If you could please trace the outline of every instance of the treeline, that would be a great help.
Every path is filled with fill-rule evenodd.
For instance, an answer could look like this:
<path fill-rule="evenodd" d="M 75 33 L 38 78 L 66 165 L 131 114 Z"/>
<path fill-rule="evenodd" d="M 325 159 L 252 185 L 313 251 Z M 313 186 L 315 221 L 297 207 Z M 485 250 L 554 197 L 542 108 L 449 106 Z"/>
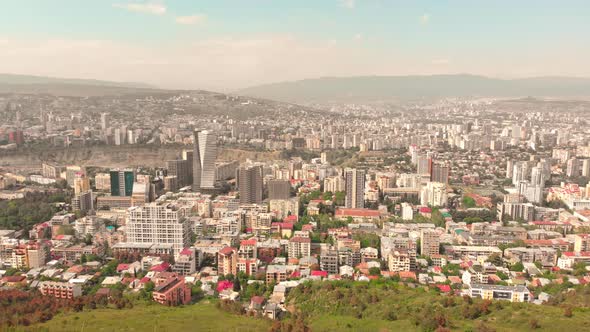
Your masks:
<path fill-rule="evenodd" d="M 33 225 L 37 223 L 50 220 L 59 209 L 55 203 L 66 201 L 66 193 L 60 190 L 52 193 L 44 192 L 38 192 L 28 193 L 24 198 L 20 199 L 8 200 L 0 201 L 0 228 L 7 229 L 28 229 Z"/>
<path fill-rule="evenodd" d="M 121 293 L 113 292 L 110 297 L 100 295 L 82 296 L 72 299 L 58 299 L 48 296 L 44 296 L 36 291 L 27 291 L 12 289 L 0 291 L 0 330 L 4 330 L 7 327 L 22 326 L 26 326 L 47 321 L 51 319 L 60 312 L 65 311 L 70 311 L 79 312 L 86 309 L 90 310 L 98 308 L 105 308 L 111 305 L 116 309 L 132 308 L 133 304 L 129 299 L 123 298 Z"/>
<path fill-rule="evenodd" d="M 490 210 L 465 211 L 464 211 L 455 210 L 451 212 L 452 217 L 455 222 L 461 222 L 463 221 L 469 224 L 473 223 L 482 222 L 486 222 L 497 221 L 498 218 L 495 212 Z"/>

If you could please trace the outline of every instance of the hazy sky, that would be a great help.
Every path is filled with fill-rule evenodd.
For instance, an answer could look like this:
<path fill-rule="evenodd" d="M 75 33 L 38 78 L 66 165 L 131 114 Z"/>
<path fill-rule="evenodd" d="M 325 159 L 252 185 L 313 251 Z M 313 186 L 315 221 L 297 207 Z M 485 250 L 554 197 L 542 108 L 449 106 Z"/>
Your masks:
<path fill-rule="evenodd" d="M 73 0 L 4 0 L 0 12 L 0 72 L 65 77 L 144 82 L 167 88 L 193 88 L 225 90 L 272 82 L 326 76 L 472 73 L 504 78 L 553 75 L 590 76 L 590 0 L 510 0 L 466 1 L 322 0 L 177 0 L 145 1 Z"/>

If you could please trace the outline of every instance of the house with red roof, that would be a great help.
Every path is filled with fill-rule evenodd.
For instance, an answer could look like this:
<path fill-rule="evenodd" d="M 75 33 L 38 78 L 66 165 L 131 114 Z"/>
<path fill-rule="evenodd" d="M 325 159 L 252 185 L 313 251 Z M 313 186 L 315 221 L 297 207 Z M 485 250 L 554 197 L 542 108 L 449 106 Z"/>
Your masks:
<path fill-rule="evenodd" d="M 444 284 L 437 284 L 436 287 L 443 293 L 447 293 L 451 292 L 452 289 L 451 289 L 450 285 Z"/>
<path fill-rule="evenodd" d="M 417 277 L 415 272 L 409 271 L 401 271 L 397 272 L 401 280 L 410 279 L 417 280 Z"/>
<path fill-rule="evenodd" d="M 302 231 L 310 232 L 314 232 L 313 231 L 314 228 L 312 224 L 306 224 L 302 226 Z"/>
<path fill-rule="evenodd" d="M 288 238 L 292 236 L 294 225 L 292 222 L 274 222 L 272 223 L 271 224 L 271 232 L 274 233 L 279 233 L 282 238 L 286 237 Z"/>
<path fill-rule="evenodd" d="M 263 309 L 265 302 L 266 304 L 266 300 L 264 297 L 260 296 L 253 296 L 251 299 L 249 309 L 258 311 Z"/>
<path fill-rule="evenodd" d="M 217 287 L 216 289 L 218 293 L 220 293 L 225 290 L 228 289 L 233 289 L 234 286 L 233 282 L 232 282 L 228 280 L 222 280 L 224 281 L 220 281 L 217 283 Z"/>
<path fill-rule="evenodd" d="M 419 209 L 419 213 L 426 218 L 431 218 L 432 214 L 432 209 L 429 207 L 420 207 Z"/>
<path fill-rule="evenodd" d="M 326 271 L 318 270 L 314 270 L 316 271 L 311 271 L 311 274 L 309 274 L 313 277 L 317 277 L 326 278 L 328 277 L 328 272 Z"/>

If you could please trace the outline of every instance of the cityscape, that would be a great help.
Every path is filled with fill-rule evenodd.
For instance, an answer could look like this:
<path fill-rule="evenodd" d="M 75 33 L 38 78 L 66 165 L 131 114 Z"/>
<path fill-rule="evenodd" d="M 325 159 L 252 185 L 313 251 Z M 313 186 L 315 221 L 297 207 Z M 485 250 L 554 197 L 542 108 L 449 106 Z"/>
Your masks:
<path fill-rule="evenodd" d="M 553 331 L 565 328 L 590 330 L 590 80 L 571 74 L 564 64 L 563 76 L 523 75 L 504 79 L 482 74 L 358 72 L 331 77 L 290 79 L 268 71 L 269 79 L 243 84 L 240 80 L 216 90 L 198 80 L 194 88 L 186 88 L 187 81 L 174 86 L 146 79 L 146 83 L 120 83 L 143 80 L 144 74 L 115 81 L 80 74 L 80 80 L 38 71 L 0 75 L 0 330 L 46 331 L 439 331 Z M 114 12 L 162 18 L 173 14 L 179 3 L 133 2 L 106 6 Z M 375 5 L 370 1 L 335 1 L 336 8 L 347 13 Z M 194 15 L 174 18 L 179 25 L 218 24 L 212 19 Z M 434 23 L 435 15 L 421 14 L 419 29 Z"/>

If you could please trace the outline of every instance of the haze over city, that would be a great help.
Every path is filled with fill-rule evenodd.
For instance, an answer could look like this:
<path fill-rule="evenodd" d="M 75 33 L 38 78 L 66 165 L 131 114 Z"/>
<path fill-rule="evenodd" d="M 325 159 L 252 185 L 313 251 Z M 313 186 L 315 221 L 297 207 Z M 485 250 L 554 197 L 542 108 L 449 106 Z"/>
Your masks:
<path fill-rule="evenodd" d="M 590 44 L 585 40 L 590 32 L 589 9 L 587 1 L 492 1 L 483 3 L 468 1 L 414 1 L 362 0 L 284 1 L 259 0 L 253 1 L 102 1 L 82 2 L 73 0 L 47 1 L 22 0 L 3 3 L 0 25 L 0 72 L 18 74 L 147 83 L 156 87 L 229 91 L 267 83 L 331 76 L 473 74 L 501 78 L 515 78 L 545 76 L 590 76 Z"/>
<path fill-rule="evenodd" d="M 313 0 L 124 1 L 22 0 L 3 4 L 0 16 L 0 331 L 210 331 L 327 332 L 340 331 L 493 332 L 590 330 L 590 6 L 584 1 L 461 1 Z"/>

